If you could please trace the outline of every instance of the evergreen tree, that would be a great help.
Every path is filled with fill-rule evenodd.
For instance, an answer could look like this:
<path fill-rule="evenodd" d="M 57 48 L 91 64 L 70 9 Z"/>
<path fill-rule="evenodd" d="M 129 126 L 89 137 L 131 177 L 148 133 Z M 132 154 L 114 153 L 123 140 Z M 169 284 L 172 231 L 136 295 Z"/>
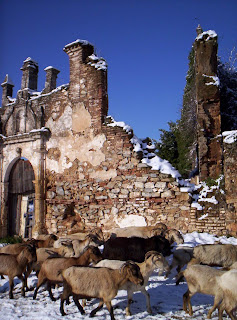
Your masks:
<path fill-rule="evenodd" d="M 155 142 L 155 143 L 157 150 L 157 155 L 163 159 L 164 159 L 168 160 L 176 169 L 178 162 L 178 153 L 176 137 L 175 132 L 176 128 L 176 124 L 173 122 L 168 122 L 169 128 L 169 130 L 160 129 L 161 134 L 160 135 L 160 142 Z"/>
<path fill-rule="evenodd" d="M 235 48 L 231 51 L 228 62 L 223 63 L 219 58 L 218 69 L 218 76 L 220 80 L 220 88 L 221 110 L 221 126 L 222 132 L 224 131 L 237 130 L 237 69 L 236 71 L 237 54 Z"/>

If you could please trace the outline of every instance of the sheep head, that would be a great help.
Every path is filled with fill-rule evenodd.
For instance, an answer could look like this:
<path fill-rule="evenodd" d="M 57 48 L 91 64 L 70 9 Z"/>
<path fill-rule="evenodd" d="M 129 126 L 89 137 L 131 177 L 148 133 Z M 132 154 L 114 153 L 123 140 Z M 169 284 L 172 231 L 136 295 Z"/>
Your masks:
<path fill-rule="evenodd" d="M 131 261 L 127 261 L 122 265 L 120 269 L 120 273 L 124 275 L 124 278 L 128 278 L 126 279 L 128 280 L 134 283 L 134 284 L 138 284 L 143 285 L 144 281 L 142 274 L 141 274 L 139 266 L 135 263 Z"/>

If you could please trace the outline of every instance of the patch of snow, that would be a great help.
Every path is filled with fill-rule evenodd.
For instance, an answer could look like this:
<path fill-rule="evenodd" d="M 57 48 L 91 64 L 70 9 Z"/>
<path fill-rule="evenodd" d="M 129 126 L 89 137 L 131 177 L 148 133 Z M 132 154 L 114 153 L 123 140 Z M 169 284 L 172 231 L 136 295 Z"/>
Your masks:
<path fill-rule="evenodd" d="M 59 70 L 53 67 L 53 66 L 49 66 L 45 68 L 44 71 L 46 71 L 52 69 L 59 71 Z"/>
<path fill-rule="evenodd" d="M 208 217 L 208 214 L 206 214 L 202 215 L 199 219 L 198 217 L 198 220 L 202 220 Z"/>
<path fill-rule="evenodd" d="M 203 74 L 203 76 L 210 79 L 211 80 L 213 80 L 204 84 L 208 86 L 210 85 L 214 85 L 219 87 L 220 85 L 220 81 L 218 77 L 216 76 L 210 76 Z"/>
<path fill-rule="evenodd" d="M 191 317 L 182 310 L 183 295 L 187 290 L 187 286 L 186 282 L 181 282 L 177 287 L 174 276 L 176 271 L 174 271 L 167 279 L 163 276 L 159 276 L 155 271 L 151 276 L 147 288 L 150 295 L 151 306 L 153 311 L 152 315 L 149 315 L 146 310 L 146 300 L 144 295 L 139 292 L 133 294 L 134 302 L 131 306 L 132 316 L 127 319 L 140 320 L 176 320 L 178 319 L 189 320 Z M 25 297 L 21 297 L 21 282 L 15 277 L 14 299 L 9 299 L 8 293 L 9 287 L 9 282 L 7 277 L 0 280 L 1 315 L 2 313 L 4 320 L 16 320 L 20 319 L 29 320 L 35 319 L 40 320 L 61 320 L 62 318 L 60 311 L 60 295 L 62 292 L 62 287 L 52 289 L 54 296 L 58 299 L 54 302 L 48 297 L 48 292 L 42 285 L 38 292 L 37 299 L 33 301 L 33 291 L 27 291 Z M 237 239 L 233 237 L 228 238 L 224 236 L 219 237 L 206 233 L 191 232 L 183 235 L 184 239 L 184 244 L 179 246 L 185 246 L 194 247 L 201 244 L 213 244 L 218 241 L 224 244 L 230 244 L 237 245 Z M 197 294 L 192 297 L 193 310 L 194 312 L 191 318 L 194 320 L 206 319 L 207 313 L 213 303 L 213 297 L 201 294 Z M 66 315 L 64 319 L 71 320 L 89 320 L 90 311 L 98 305 L 98 299 L 92 299 L 86 304 L 85 311 L 85 315 L 81 315 L 74 303 L 65 306 Z M 122 320 L 126 319 L 125 307 L 127 306 L 127 292 L 123 290 L 119 290 L 117 296 L 111 301 L 114 308 L 115 320 Z M 96 314 L 96 318 L 100 320 L 110 319 L 109 312 L 105 306 Z M 28 287 L 36 288 L 37 280 L 36 275 L 32 272 L 28 279 Z M 212 316 L 212 320 L 218 320 L 217 310 Z"/>
<path fill-rule="evenodd" d="M 146 226 L 147 224 L 144 217 L 137 215 L 127 215 L 126 217 L 120 220 L 118 219 L 116 219 L 116 222 L 119 226 L 121 228 L 133 226 Z"/>
<path fill-rule="evenodd" d="M 198 210 L 203 210 L 203 207 L 197 202 L 193 202 L 191 205 L 191 207 L 196 208 Z"/>
<path fill-rule="evenodd" d="M 48 96 L 54 93 L 65 89 L 65 90 L 68 89 L 69 85 L 70 84 L 64 84 L 56 88 L 48 93 L 42 94 L 42 92 L 38 93 L 40 94 L 35 97 L 31 97 L 31 100 L 34 100 L 39 98 L 42 97 Z"/>
<path fill-rule="evenodd" d="M 6 85 L 4 84 L 10 84 L 8 85 L 14 86 L 14 85 L 8 74 L 6 74 L 4 81 L 1 85 L 2 86 Z"/>
<path fill-rule="evenodd" d="M 92 46 L 93 45 L 86 40 L 76 39 L 78 40 L 74 40 L 76 41 L 70 43 L 66 45 L 65 44 L 64 50 L 72 46 L 73 45 L 79 44 L 83 46 L 90 45 Z"/>
<path fill-rule="evenodd" d="M 98 70 L 105 70 L 103 71 L 107 70 L 107 64 L 105 60 L 101 57 L 99 57 L 94 54 L 93 54 L 88 57 L 88 58 L 93 61 L 89 61 L 88 64 L 94 67 Z"/>
<path fill-rule="evenodd" d="M 207 31 L 206 31 L 198 35 L 195 40 L 197 41 L 202 40 L 208 41 L 209 40 L 213 38 L 217 38 L 217 35 L 215 31 L 213 30 L 209 30 Z"/>
<path fill-rule="evenodd" d="M 27 59 L 23 61 L 24 63 L 27 62 L 31 62 L 38 66 L 38 63 L 35 61 L 30 57 L 27 58 Z"/>
<path fill-rule="evenodd" d="M 133 136 L 130 140 L 133 145 L 133 150 L 136 152 L 143 152 L 143 157 L 141 161 L 141 162 L 146 164 L 151 167 L 152 170 L 158 170 L 161 172 L 165 174 L 169 174 L 170 175 L 178 180 L 181 176 L 179 172 L 166 160 L 164 160 L 159 157 L 155 154 L 154 153 L 150 153 L 146 150 L 149 146 L 149 149 L 154 149 L 154 145 L 149 145 L 145 143 L 135 135 L 133 135 Z M 108 126 L 111 126 L 116 127 L 114 126 L 122 127 L 127 133 L 131 134 L 133 131 L 131 127 L 123 122 L 116 122 L 111 116 L 112 123 L 109 123 Z"/>
<path fill-rule="evenodd" d="M 230 144 L 233 143 L 237 141 L 237 130 L 232 130 L 234 131 L 226 131 L 222 133 L 222 135 L 224 138 L 223 142 L 226 143 Z"/>

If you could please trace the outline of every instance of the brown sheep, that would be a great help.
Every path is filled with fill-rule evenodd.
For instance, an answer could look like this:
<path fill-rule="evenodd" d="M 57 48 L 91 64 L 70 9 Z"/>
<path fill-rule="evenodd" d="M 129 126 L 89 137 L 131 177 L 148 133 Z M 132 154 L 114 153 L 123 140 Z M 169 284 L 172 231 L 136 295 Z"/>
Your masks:
<path fill-rule="evenodd" d="M 64 286 L 63 292 L 61 296 L 61 301 L 60 310 L 62 315 L 65 315 L 64 308 L 64 301 L 68 299 L 71 294 L 75 303 L 82 315 L 85 312 L 77 299 L 92 298 L 99 298 L 100 302 L 98 307 L 91 311 L 90 316 L 92 317 L 102 308 L 104 303 L 105 303 L 110 314 L 111 320 L 114 320 L 113 308 L 110 301 L 116 296 L 119 289 L 128 281 L 137 284 L 143 285 L 143 278 L 139 268 L 135 263 L 127 262 L 118 270 L 114 270 L 107 268 L 77 267 L 71 267 L 62 271 L 63 282 Z"/>
<path fill-rule="evenodd" d="M 60 273 L 62 270 L 74 265 L 77 266 L 81 265 L 82 266 L 87 266 L 91 263 L 97 263 L 102 259 L 102 255 L 100 251 L 97 247 L 91 247 L 85 248 L 85 251 L 79 257 L 61 258 L 50 258 L 44 261 L 41 267 L 40 271 L 38 275 L 38 281 L 37 286 L 34 292 L 33 299 L 36 299 L 37 293 L 41 285 L 47 282 L 47 287 L 49 294 L 50 298 L 54 301 L 56 301 L 52 294 L 51 287 L 51 283 L 62 283 L 63 279 Z"/>
<path fill-rule="evenodd" d="M 149 278 L 155 269 L 159 269 L 159 273 L 161 273 L 168 270 L 168 263 L 161 253 L 154 251 L 148 251 L 145 256 L 145 261 L 141 263 L 136 263 L 139 267 L 144 280 L 143 285 L 137 285 L 131 282 L 127 282 L 119 289 L 123 290 L 127 290 L 128 302 L 126 309 L 126 315 L 131 315 L 130 306 L 132 299 L 133 293 L 137 291 L 141 291 L 145 295 L 146 299 L 146 305 L 148 313 L 152 314 L 152 311 L 150 303 L 150 296 L 146 289 L 148 282 Z M 125 261 L 115 260 L 109 260 L 105 259 L 100 261 L 95 267 L 105 267 L 113 269 L 119 269 Z"/>
<path fill-rule="evenodd" d="M 36 261 L 36 250 L 34 246 L 28 245 L 24 247 L 24 249 L 17 255 L 2 253 L 0 253 L 0 275 L 7 275 L 9 279 L 9 298 L 13 300 L 14 277 L 18 277 L 22 282 L 22 287 L 21 292 L 22 296 L 25 296 L 25 289 L 27 278 L 27 277 L 23 275 L 25 273 L 27 265 L 35 261 Z"/>

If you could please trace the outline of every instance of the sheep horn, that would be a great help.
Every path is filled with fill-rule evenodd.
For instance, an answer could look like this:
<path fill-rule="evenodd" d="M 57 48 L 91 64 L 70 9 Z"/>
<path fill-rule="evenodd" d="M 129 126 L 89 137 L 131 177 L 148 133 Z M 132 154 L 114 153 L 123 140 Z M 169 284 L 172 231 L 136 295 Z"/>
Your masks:
<path fill-rule="evenodd" d="M 158 252 L 153 250 L 154 251 L 148 251 L 145 255 L 145 260 L 147 260 L 151 255 L 155 255 L 160 256 L 160 252 L 159 254 Z"/>

